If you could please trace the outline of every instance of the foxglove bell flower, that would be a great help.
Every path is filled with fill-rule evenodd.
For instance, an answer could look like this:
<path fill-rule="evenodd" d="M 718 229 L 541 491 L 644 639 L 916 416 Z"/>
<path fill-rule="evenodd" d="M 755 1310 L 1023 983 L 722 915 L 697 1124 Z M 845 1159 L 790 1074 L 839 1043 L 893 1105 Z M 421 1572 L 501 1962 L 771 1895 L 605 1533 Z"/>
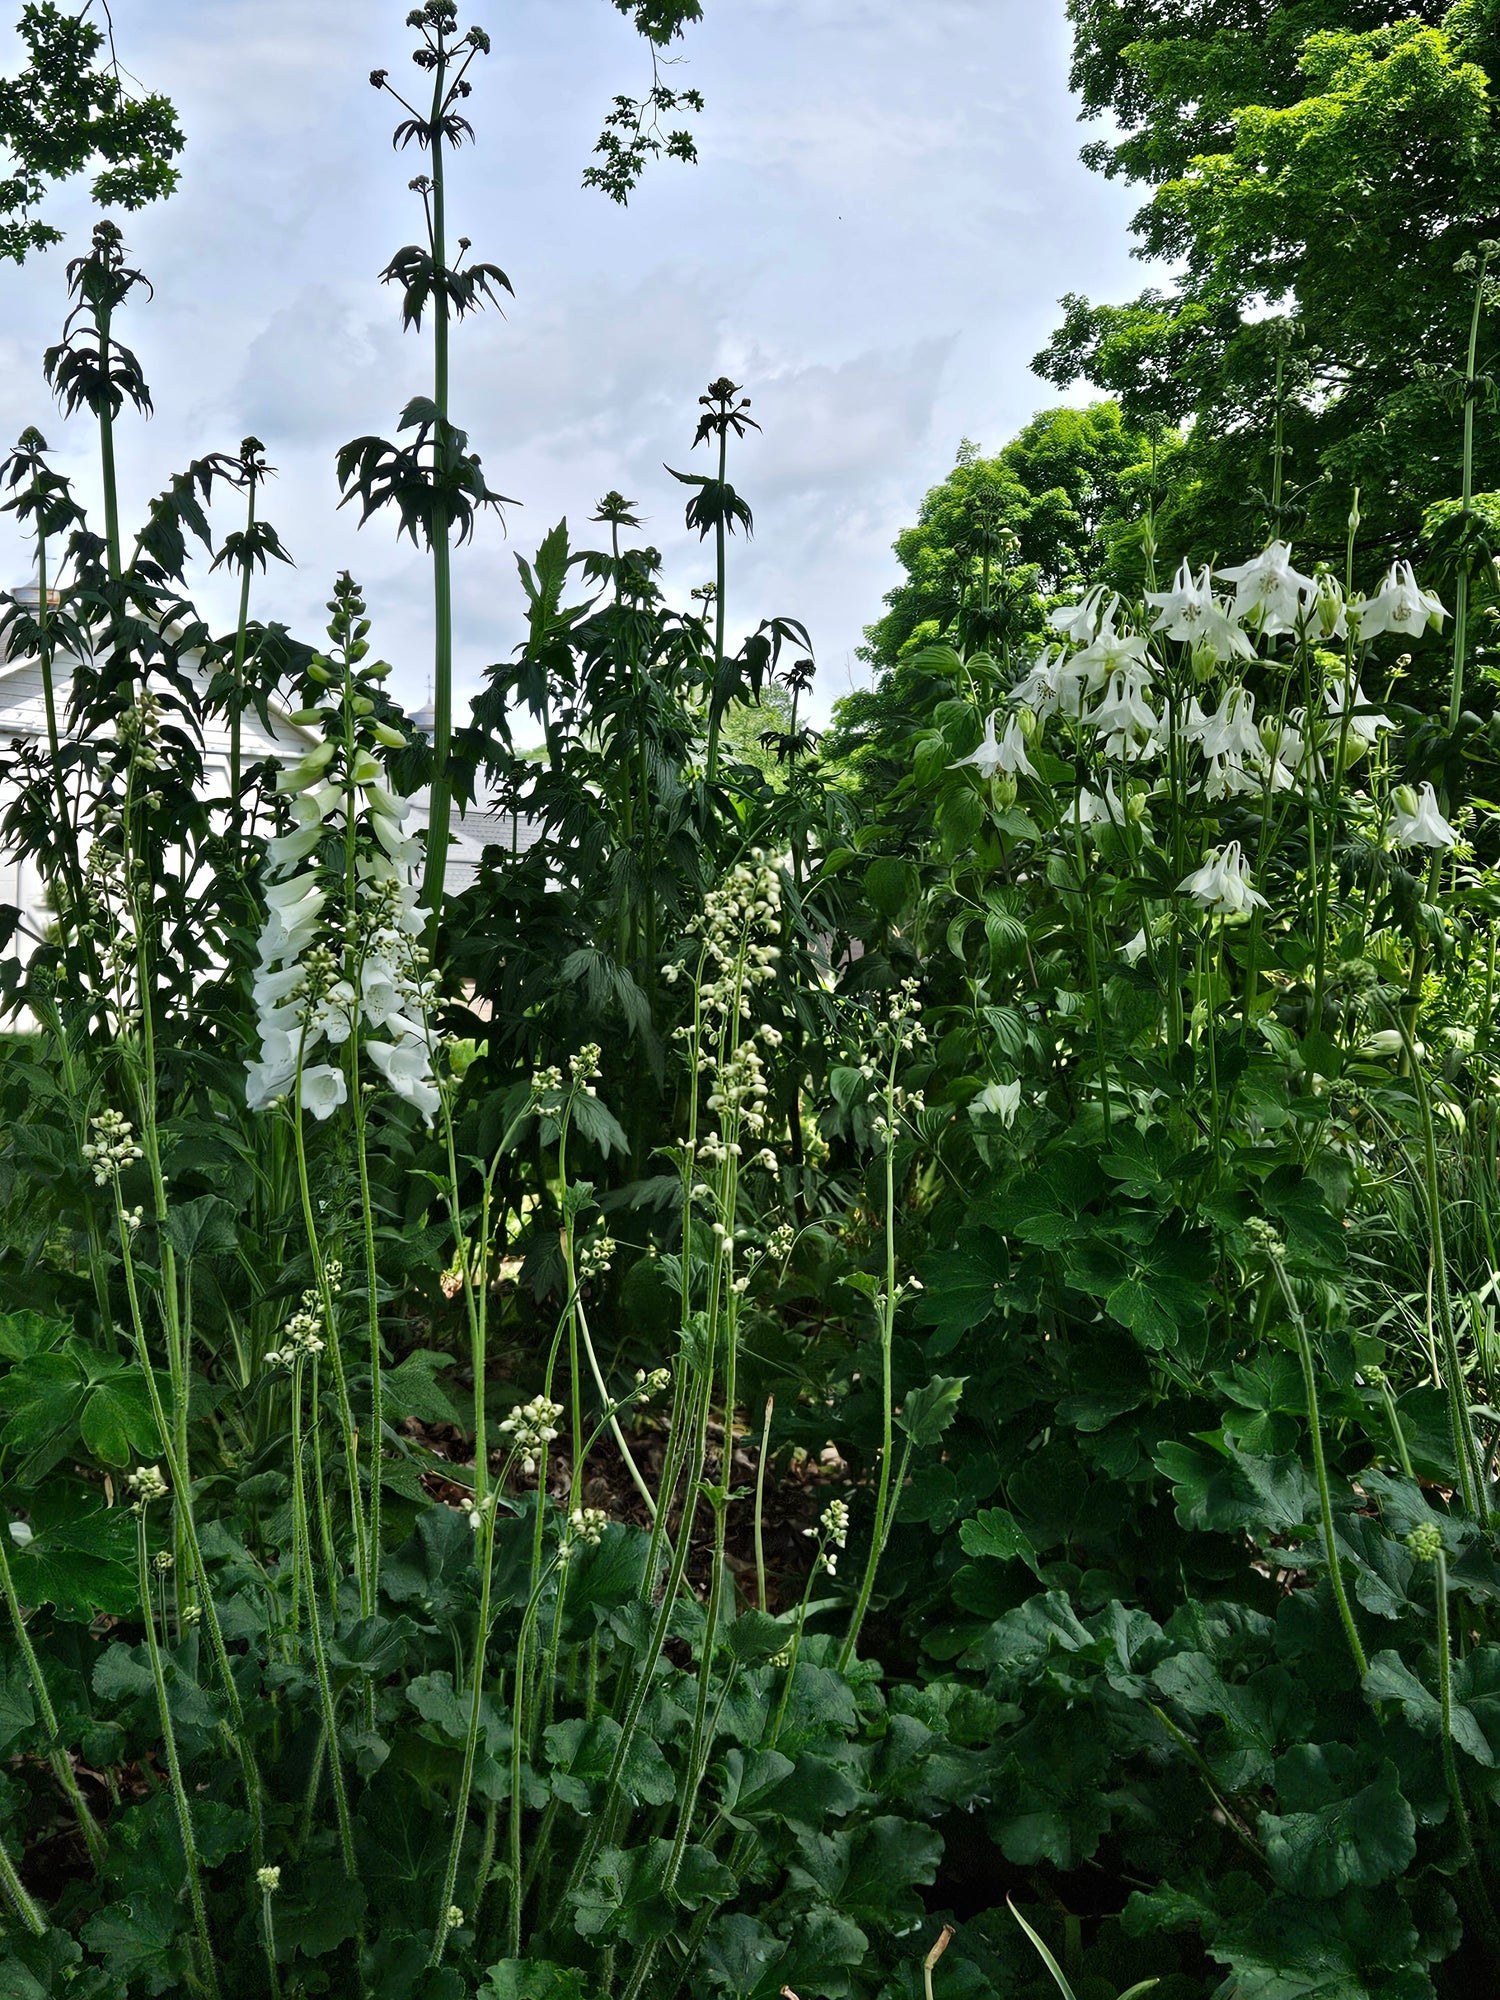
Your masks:
<path fill-rule="evenodd" d="M 1219 580 L 1235 583 L 1236 591 L 1234 611 L 1238 618 L 1255 621 L 1266 635 L 1296 631 L 1304 608 L 1316 596 L 1316 582 L 1291 567 L 1291 545 L 1277 540 L 1250 562 L 1214 572 Z"/>
<path fill-rule="evenodd" d="M 359 671 L 367 626 L 358 592 L 346 576 L 337 585 L 331 634 L 337 651 L 311 677 L 321 693 L 341 671 L 343 708 L 316 708 L 331 732 L 277 780 L 290 826 L 267 845 L 266 918 L 252 987 L 260 1050 L 247 1065 L 246 1100 L 255 1109 L 289 1095 L 317 1120 L 326 1120 L 346 1101 L 357 1074 L 359 1044 L 386 1085 L 430 1121 L 441 1100 L 430 1066 L 429 1002 L 432 996 L 413 872 L 421 860 L 420 847 L 402 830 L 409 806 L 385 787 L 383 766 L 372 745 L 384 742 L 374 718 L 380 673 Z M 317 858 L 326 839 L 338 850 L 326 865 Z"/>
<path fill-rule="evenodd" d="M 1398 787 L 1394 795 L 1390 834 L 1393 844 L 1400 846 L 1425 846 L 1435 849 L 1450 849 L 1458 843 L 1460 836 L 1441 814 L 1432 783 L 1423 784 L 1419 793 L 1408 786 Z"/>
<path fill-rule="evenodd" d="M 298 1083 L 299 1104 L 321 1122 L 348 1099 L 347 1081 L 342 1070 L 327 1063 L 303 1068 Z"/>
<path fill-rule="evenodd" d="M 394 1045 L 372 1040 L 364 1043 L 364 1051 L 397 1095 L 416 1105 L 429 1120 L 440 1104 L 439 1094 L 431 1079 L 427 1050 L 424 1041 L 409 1037 Z"/>
<path fill-rule="evenodd" d="M 1227 917 L 1243 916 L 1258 907 L 1267 907 L 1267 899 L 1250 885 L 1239 841 L 1234 841 L 1221 849 L 1209 850 L 1201 867 L 1184 878 L 1178 886 L 1204 910 Z"/>
<path fill-rule="evenodd" d="M 1410 640 L 1424 635 L 1430 625 L 1439 632 L 1447 612 L 1437 597 L 1422 590 L 1416 581 L 1410 561 L 1397 561 L 1392 565 L 1375 597 L 1352 602 L 1349 607 L 1358 620 L 1360 638 L 1365 641 L 1389 632 Z"/>

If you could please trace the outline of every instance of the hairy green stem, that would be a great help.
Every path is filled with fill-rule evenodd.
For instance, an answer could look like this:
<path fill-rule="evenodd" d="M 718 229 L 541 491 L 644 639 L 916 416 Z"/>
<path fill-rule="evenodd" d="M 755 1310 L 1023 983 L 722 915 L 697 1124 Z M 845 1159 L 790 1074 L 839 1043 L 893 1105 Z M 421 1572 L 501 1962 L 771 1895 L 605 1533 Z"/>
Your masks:
<path fill-rule="evenodd" d="M 1336 1603 L 1356 1669 L 1362 1682 L 1368 1671 L 1368 1664 L 1343 1581 L 1333 1518 L 1331 1488 L 1323 1441 L 1315 1359 L 1305 1319 L 1293 1293 L 1280 1256 L 1274 1253 L 1267 1259 L 1287 1307 L 1295 1333 L 1303 1374 L 1316 1479 L 1318 1487 L 1325 1555 Z"/>
<path fill-rule="evenodd" d="M 190 1805 L 183 1777 L 150 1593 L 150 1570 L 147 1545 L 144 1502 L 137 1502 L 137 1558 L 144 1627 L 169 1778 L 184 1853 L 188 1887 L 202 1959 L 204 1982 L 210 1995 L 216 2000 L 219 1992 L 216 1962 L 209 1929 Z"/>

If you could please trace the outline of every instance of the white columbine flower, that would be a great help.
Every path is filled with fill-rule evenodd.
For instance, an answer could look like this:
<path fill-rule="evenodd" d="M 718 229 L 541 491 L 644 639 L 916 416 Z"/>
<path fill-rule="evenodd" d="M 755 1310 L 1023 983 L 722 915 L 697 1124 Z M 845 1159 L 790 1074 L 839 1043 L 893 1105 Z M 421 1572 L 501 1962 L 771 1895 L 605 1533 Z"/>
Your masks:
<path fill-rule="evenodd" d="M 1018 718 L 1010 716 L 1003 735 L 997 743 L 995 733 L 997 712 L 992 712 L 987 718 L 981 743 L 971 754 L 955 761 L 949 768 L 974 767 L 986 782 L 1000 773 L 1035 777 L 1035 772 L 1029 761 Z"/>
<path fill-rule="evenodd" d="M 1012 1125 L 1021 1102 L 1022 1086 L 1018 1079 L 1008 1083 L 990 1083 L 969 1102 L 968 1110 L 970 1117 L 977 1120 L 981 1115 L 996 1116 L 1007 1129 Z"/>
<path fill-rule="evenodd" d="M 1348 690 L 1347 709 L 1344 702 L 1345 688 L 1342 683 L 1325 688 L 1325 704 L 1334 723 L 1341 732 L 1347 715 L 1347 745 L 1355 756 L 1362 754 L 1374 745 L 1382 731 L 1388 731 L 1395 726 L 1385 714 L 1374 711 L 1359 684 Z"/>
<path fill-rule="evenodd" d="M 1189 741 L 1197 742 L 1205 757 L 1258 763 L 1264 756 L 1264 746 L 1254 719 L 1254 698 L 1238 684 L 1226 690 L 1217 709 L 1211 714 L 1204 714 L 1194 701 L 1183 729 Z"/>
<path fill-rule="evenodd" d="M 1057 676 L 1059 667 L 1065 656 L 1060 649 L 1046 647 L 1036 658 L 1027 673 L 1011 692 L 1010 699 L 1015 704 L 1029 709 L 1041 721 L 1058 708 Z"/>
<path fill-rule="evenodd" d="M 1360 638 L 1366 640 L 1388 632 L 1409 639 L 1420 637 L 1431 626 L 1440 631 L 1446 610 L 1437 597 L 1422 590 L 1416 582 L 1411 564 L 1405 561 L 1394 562 L 1375 597 L 1352 602 L 1348 608 L 1358 617 Z"/>
<path fill-rule="evenodd" d="M 1152 630 L 1174 640 L 1192 645 L 1195 650 L 1221 663 L 1233 657 L 1254 658 L 1254 648 L 1213 592 L 1210 571 L 1205 565 L 1195 579 L 1190 564 L 1185 560 L 1178 568 L 1171 591 L 1146 593 L 1146 603 L 1159 612 Z"/>
<path fill-rule="evenodd" d="M 1266 898 L 1251 886 L 1245 867 L 1240 843 L 1235 840 L 1222 849 L 1209 850 L 1201 867 L 1184 878 L 1178 886 L 1205 910 L 1227 917 L 1245 915 L 1255 908 L 1267 906 Z"/>
<path fill-rule="evenodd" d="M 1092 641 L 1101 628 L 1111 624 L 1119 603 L 1118 594 L 1101 585 L 1095 585 L 1077 605 L 1059 607 L 1048 613 L 1048 625 L 1076 645 L 1086 645 Z"/>
<path fill-rule="evenodd" d="M 1318 591 L 1314 580 L 1291 568 L 1291 545 L 1277 540 L 1252 561 L 1216 572 L 1218 579 L 1236 584 L 1235 616 L 1258 621 L 1261 630 L 1268 635 L 1295 631 L 1305 604 L 1310 603 Z"/>
<path fill-rule="evenodd" d="M 1125 822 L 1126 811 L 1115 792 L 1112 772 L 1107 777 L 1103 794 L 1095 794 L 1086 787 L 1080 787 L 1075 797 L 1073 817 L 1082 825 L 1107 823 L 1119 826 Z"/>
<path fill-rule="evenodd" d="M 1408 786 L 1398 787 L 1394 795 L 1394 808 L 1390 824 L 1390 839 L 1397 846 L 1425 846 L 1437 849 L 1453 848 L 1461 837 L 1440 813 L 1433 785 L 1429 782 L 1423 785 L 1419 793 Z"/>
<path fill-rule="evenodd" d="M 1155 733 L 1159 726 L 1159 718 L 1145 700 L 1143 690 L 1149 683 L 1149 676 L 1139 662 L 1111 674 L 1105 695 L 1096 708 L 1083 718 L 1088 725 L 1107 738 L 1106 749 L 1109 754 L 1128 757 L 1144 754 L 1155 747 Z"/>

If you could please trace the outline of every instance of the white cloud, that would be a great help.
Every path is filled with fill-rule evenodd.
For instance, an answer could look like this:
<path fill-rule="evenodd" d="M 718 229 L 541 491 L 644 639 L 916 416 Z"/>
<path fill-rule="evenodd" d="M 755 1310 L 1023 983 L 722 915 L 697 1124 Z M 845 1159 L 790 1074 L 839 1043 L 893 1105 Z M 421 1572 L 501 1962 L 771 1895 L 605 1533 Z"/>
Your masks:
<path fill-rule="evenodd" d="M 474 0 L 496 43 L 470 105 L 479 137 L 453 167 L 453 225 L 511 274 L 516 300 L 455 330 L 454 407 L 495 486 L 518 497 L 506 538 L 487 520 L 457 564 L 461 682 L 510 649 L 522 628 L 514 560 L 565 512 L 579 540 L 599 494 L 615 486 L 639 501 L 675 589 L 708 573 L 663 462 L 688 470 L 698 394 L 721 371 L 744 383 L 765 430 L 736 449 L 734 477 L 756 510 L 756 539 L 734 553 L 734 615 L 786 612 L 808 622 L 827 670 L 824 700 L 841 691 L 853 649 L 897 574 L 888 546 L 967 432 L 995 447 L 1051 395 L 1027 373 L 1064 289 L 1118 297 L 1143 282 L 1126 253 L 1130 192 L 1087 175 L 1077 161 L 1063 10 L 1017 0 L 712 0 L 674 78 L 706 93 L 697 169 L 662 163 L 623 212 L 577 184 L 609 95 L 643 89 L 650 66 L 628 25 L 599 0 Z M 332 454 L 354 434 L 393 434 L 401 404 L 428 384 L 427 338 L 400 331 L 399 300 L 377 274 L 418 223 L 407 182 L 421 162 L 390 150 L 391 107 L 364 80 L 371 66 L 407 78 L 403 0 L 114 0 L 116 38 L 130 70 L 177 101 L 190 140 L 179 197 L 126 223 L 133 250 L 158 287 L 154 304 L 130 307 L 121 335 L 139 350 L 158 397 L 154 422 L 122 421 L 119 447 L 128 508 L 137 508 L 186 459 L 257 433 L 280 473 L 266 503 L 299 563 L 256 587 L 261 611 L 316 630 L 335 570 L 351 565 L 369 589 L 380 644 L 411 701 L 426 693 L 429 582 L 425 563 L 382 521 L 359 532 L 351 509 L 338 511 Z M 85 492 L 92 490 L 90 425 L 60 422 L 40 381 L 39 356 L 63 317 L 62 266 L 92 219 L 76 190 L 56 204 L 72 243 L 10 277 L 0 364 L 0 424 L 40 423 Z M 24 575 L 27 553 L 8 523 L 0 527 L 0 565 Z M 228 617 L 219 579 L 205 594 Z"/>

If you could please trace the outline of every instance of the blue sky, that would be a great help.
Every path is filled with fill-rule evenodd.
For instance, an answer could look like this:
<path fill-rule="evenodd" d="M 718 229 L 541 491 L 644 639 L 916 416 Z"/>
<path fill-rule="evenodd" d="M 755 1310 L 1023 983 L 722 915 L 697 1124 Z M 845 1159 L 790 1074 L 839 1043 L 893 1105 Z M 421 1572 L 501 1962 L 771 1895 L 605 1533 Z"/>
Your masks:
<path fill-rule="evenodd" d="M 673 79 L 705 93 L 698 167 L 658 164 L 626 211 L 579 183 L 609 97 L 643 90 L 650 74 L 643 47 L 604 0 L 476 0 L 467 13 L 494 37 L 469 107 L 479 136 L 453 172 L 453 225 L 511 276 L 516 300 L 455 334 L 454 406 L 494 486 L 524 503 L 481 529 L 457 565 L 459 685 L 469 691 L 519 637 L 521 595 L 514 564 L 563 514 L 581 535 L 598 496 L 613 486 L 638 501 L 678 599 L 711 572 L 663 463 L 690 470 L 697 395 L 724 371 L 744 385 L 764 430 L 737 450 L 731 476 L 755 509 L 756 538 L 734 553 L 728 602 L 736 626 L 778 612 L 806 622 L 817 646 L 821 712 L 862 674 L 853 650 L 899 573 L 889 546 L 967 435 L 994 450 L 1055 393 L 1028 373 L 1065 290 L 1122 298 L 1144 281 L 1128 252 L 1127 222 L 1139 196 L 1086 172 L 1066 77 L 1069 37 L 1061 0 L 710 0 Z M 399 407 L 427 385 L 427 341 L 400 330 L 398 301 L 377 273 L 420 224 L 407 183 L 419 162 L 390 148 L 391 105 L 365 81 L 373 66 L 414 77 L 401 0 L 113 0 L 118 49 L 129 71 L 175 100 L 188 137 L 181 192 L 125 224 L 134 258 L 157 288 L 123 330 L 155 388 L 156 418 L 123 423 L 122 469 L 130 513 L 186 459 L 257 433 L 280 471 L 265 507 L 298 562 L 259 589 L 254 609 L 310 633 L 339 568 L 364 582 L 399 692 L 414 706 L 427 693 L 428 569 L 387 523 L 338 513 L 333 454 L 351 436 L 393 432 Z M 38 423 L 85 494 L 92 490 L 91 435 L 50 405 L 39 362 L 63 315 L 63 268 L 93 219 L 82 194 L 65 191 L 52 208 L 69 244 L 0 277 L 0 432 Z M 7 524 L 0 555 L 7 581 L 25 578 L 29 557 Z M 217 580 L 199 599 L 227 617 Z"/>

